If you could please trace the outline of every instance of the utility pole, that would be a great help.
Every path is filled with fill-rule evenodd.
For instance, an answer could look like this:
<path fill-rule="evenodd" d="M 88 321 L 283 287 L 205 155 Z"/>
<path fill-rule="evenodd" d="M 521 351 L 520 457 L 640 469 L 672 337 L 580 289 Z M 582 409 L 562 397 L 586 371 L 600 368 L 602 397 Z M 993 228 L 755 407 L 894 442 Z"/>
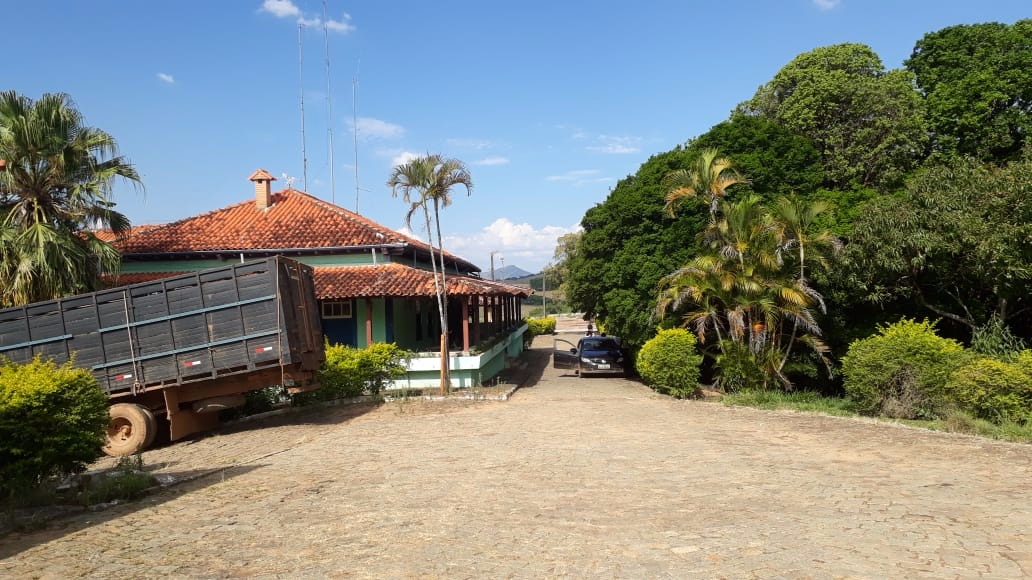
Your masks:
<path fill-rule="evenodd" d="M 542 271 L 542 293 L 543 313 L 543 317 L 547 317 L 547 265 Z"/>
<path fill-rule="evenodd" d="M 490 266 L 491 280 L 495 282 L 495 278 L 494 255 L 499 251 L 490 251 Z"/>

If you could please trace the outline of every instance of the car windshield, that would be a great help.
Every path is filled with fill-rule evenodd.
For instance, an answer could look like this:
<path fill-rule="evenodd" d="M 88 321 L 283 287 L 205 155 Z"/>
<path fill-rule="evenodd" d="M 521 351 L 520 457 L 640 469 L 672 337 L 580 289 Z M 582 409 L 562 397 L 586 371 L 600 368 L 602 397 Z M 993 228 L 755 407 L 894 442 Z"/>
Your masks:
<path fill-rule="evenodd" d="M 595 338 L 591 339 L 585 339 L 582 343 L 582 350 L 588 351 L 597 350 L 619 350 L 620 346 L 618 342 L 611 338 Z"/>

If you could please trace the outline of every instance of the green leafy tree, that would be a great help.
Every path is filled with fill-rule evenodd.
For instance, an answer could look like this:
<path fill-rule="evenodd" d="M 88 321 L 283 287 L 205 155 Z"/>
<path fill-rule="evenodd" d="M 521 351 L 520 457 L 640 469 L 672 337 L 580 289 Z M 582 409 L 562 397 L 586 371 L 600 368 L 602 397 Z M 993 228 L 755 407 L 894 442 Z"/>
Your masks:
<path fill-rule="evenodd" d="M 1032 20 L 1024 19 L 1013 24 L 989 23 L 953 26 L 929 33 L 916 43 L 912 54 L 905 64 L 914 73 L 917 84 L 924 94 L 936 152 L 948 156 L 955 155 L 972 156 L 980 160 L 999 162 L 1017 159 L 1032 129 Z"/>
<path fill-rule="evenodd" d="M 905 70 L 886 71 L 879 56 L 867 45 L 849 43 L 823 47 L 799 55 L 779 71 L 771 81 L 760 87 L 752 99 L 738 106 L 736 114 L 764 117 L 812 140 L 820 152 L 828 181 L 834 188 L 847 189 L 856 186 L 893 187 L 923 159 L 928 141 L 923 100 L 915 87 L 913 74 Z"/>
<path fill-rule="evenodd" d="M 431 250 L 431 260 L 442 333 L 441 342 L 441 393 L 447 392 L 450 381 L 449 375 L 447 293 L 444 258 L 443 240 L 440 222 L 440 210 L 452 204 L 451 189 L 460 185 L 466 188 L 467 194 L 471 194 L 473 185 L 470 173 L 461 161 L 435 154 L 427 154 L 395 167 L 387 182 L 394 196 L 401 194 L 404 201 L 411 205 L 405 219 L 410 227 L 413 215 L 422 211 Z M 433 236 L 436 229 L 436 244 Z M 434 249 L 439 254 L 434 258 Z"/>
<path fill-rule="evenodd" d="M 983 327 L 995 313 L 1003 322 L 1025 324 L 1029 302 L 1027 288 L 1032 275 L 1032 205 L 1032 159 L 1025 158 L 1001 168 L 966 159 L 922 171 L 909 184 L 904 195 L 882 197 L 869 203 L 856 225 L 845 253 L 849 283 L 866 293 L 867 299 L 884 304 L 905 299 L 970 331 Z"/>
<path fill-rule="evenodd" d="M 92 232 L 101 226 L 120 233 L 129 227 L 129 220 L 113 208 L 112 187 L 117 178 L 138 184 L 139 176 L 131 164 L 117 153 L 116 140 L 106 132 L 88 126 L 70 98 L 63 94 L 45 94 L 35 102 L 12 91 L 0 92 L 0 157 L 4 162 L 0 175 L 0 304 L 16 305 L 99 289 L 101 272 L 118 270 L 120 256 L 113 247 L 97 238 Z"/>

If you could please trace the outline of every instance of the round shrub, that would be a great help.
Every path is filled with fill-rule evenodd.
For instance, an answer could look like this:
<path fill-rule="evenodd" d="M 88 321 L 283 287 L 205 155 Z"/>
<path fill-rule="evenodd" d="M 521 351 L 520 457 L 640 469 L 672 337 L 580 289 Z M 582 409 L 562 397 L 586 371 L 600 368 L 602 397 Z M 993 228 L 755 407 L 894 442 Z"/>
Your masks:
<path fill-rule="evenodd" d="M 674 329 L 660 330 L 656 336 L 645 343 L 639 352 L 636 361 L 637 369 L 643 381 L 657 391 L 668 393 L 677 397 L 697 397 L 702 393 L 698 383 L 702 357 L 697 351 L 695 337 L 684 329 Z"/>
<path fill-rule="evenodd" d="M 410 354 L 393 343 L 374 343 L 363 349 L 337 344 L 325 346 L 326 359 L 319 374 L 321 388 L 316 392 L 315 398 L 325 400 L 356 397 L 366 393 L 375 395 L 381 392 L 390 380 L 404 375 L 406 371 L 405 362 Z M 303 398 L 296 398 L 299 402 L 303 402 Z"/>
<path fill-rule="evenodd" d="M 37 358 L 26 364 L 18 364 L 0 358 L 0 498 L 8 497 L 21 490 L 35 486 L 50 477 L 79 472 L 100 456 L 108 422 L 108 397 L 99 387 L 90 370 L 71 367 L 71 362 L 61 365 Z"/>
<path fill-rule="evenodd" d="M 988 357 L 977 359 L 959 368 L 953 373 L 948 382 L 948 389 L 963 409 L 973 412 L 976 416 L 998 422 L 1007 419 L 1016 419 L 1027 416 L 1032 408 L 1032 375 L 1018 363 L 1012 363 Z"/>
<path fill-rule="evenodd" d="M 882 414 L 902 418 L 930 418 L 943 417 L 954 404 L 947 391 L 946 384 L 951 374 L 968 358 L 962 345 L 956 341 L 939 337 L 935 332 L 934 323 L 927 321 L 919 322 L 903 318 L 897 323 L 879 328 L 878 334 L 852 342 L 842 362 L 844 385 L 859 413 Z"/>

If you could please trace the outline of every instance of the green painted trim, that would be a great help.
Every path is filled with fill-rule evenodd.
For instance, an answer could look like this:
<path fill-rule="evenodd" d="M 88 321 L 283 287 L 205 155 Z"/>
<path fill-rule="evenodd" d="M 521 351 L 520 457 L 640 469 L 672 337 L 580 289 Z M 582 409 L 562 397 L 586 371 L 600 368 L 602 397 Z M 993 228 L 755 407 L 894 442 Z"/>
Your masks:
<path fill-rule="evenodd" d="M 121 262 L 120 273 L 143 273 L 166 272 L 187 272 L 220 267 L 232 264 L 236 264 L 240 260 L 186 260 L 178 261 L 169 260 L 165 261 L 139 261 Z"/>

